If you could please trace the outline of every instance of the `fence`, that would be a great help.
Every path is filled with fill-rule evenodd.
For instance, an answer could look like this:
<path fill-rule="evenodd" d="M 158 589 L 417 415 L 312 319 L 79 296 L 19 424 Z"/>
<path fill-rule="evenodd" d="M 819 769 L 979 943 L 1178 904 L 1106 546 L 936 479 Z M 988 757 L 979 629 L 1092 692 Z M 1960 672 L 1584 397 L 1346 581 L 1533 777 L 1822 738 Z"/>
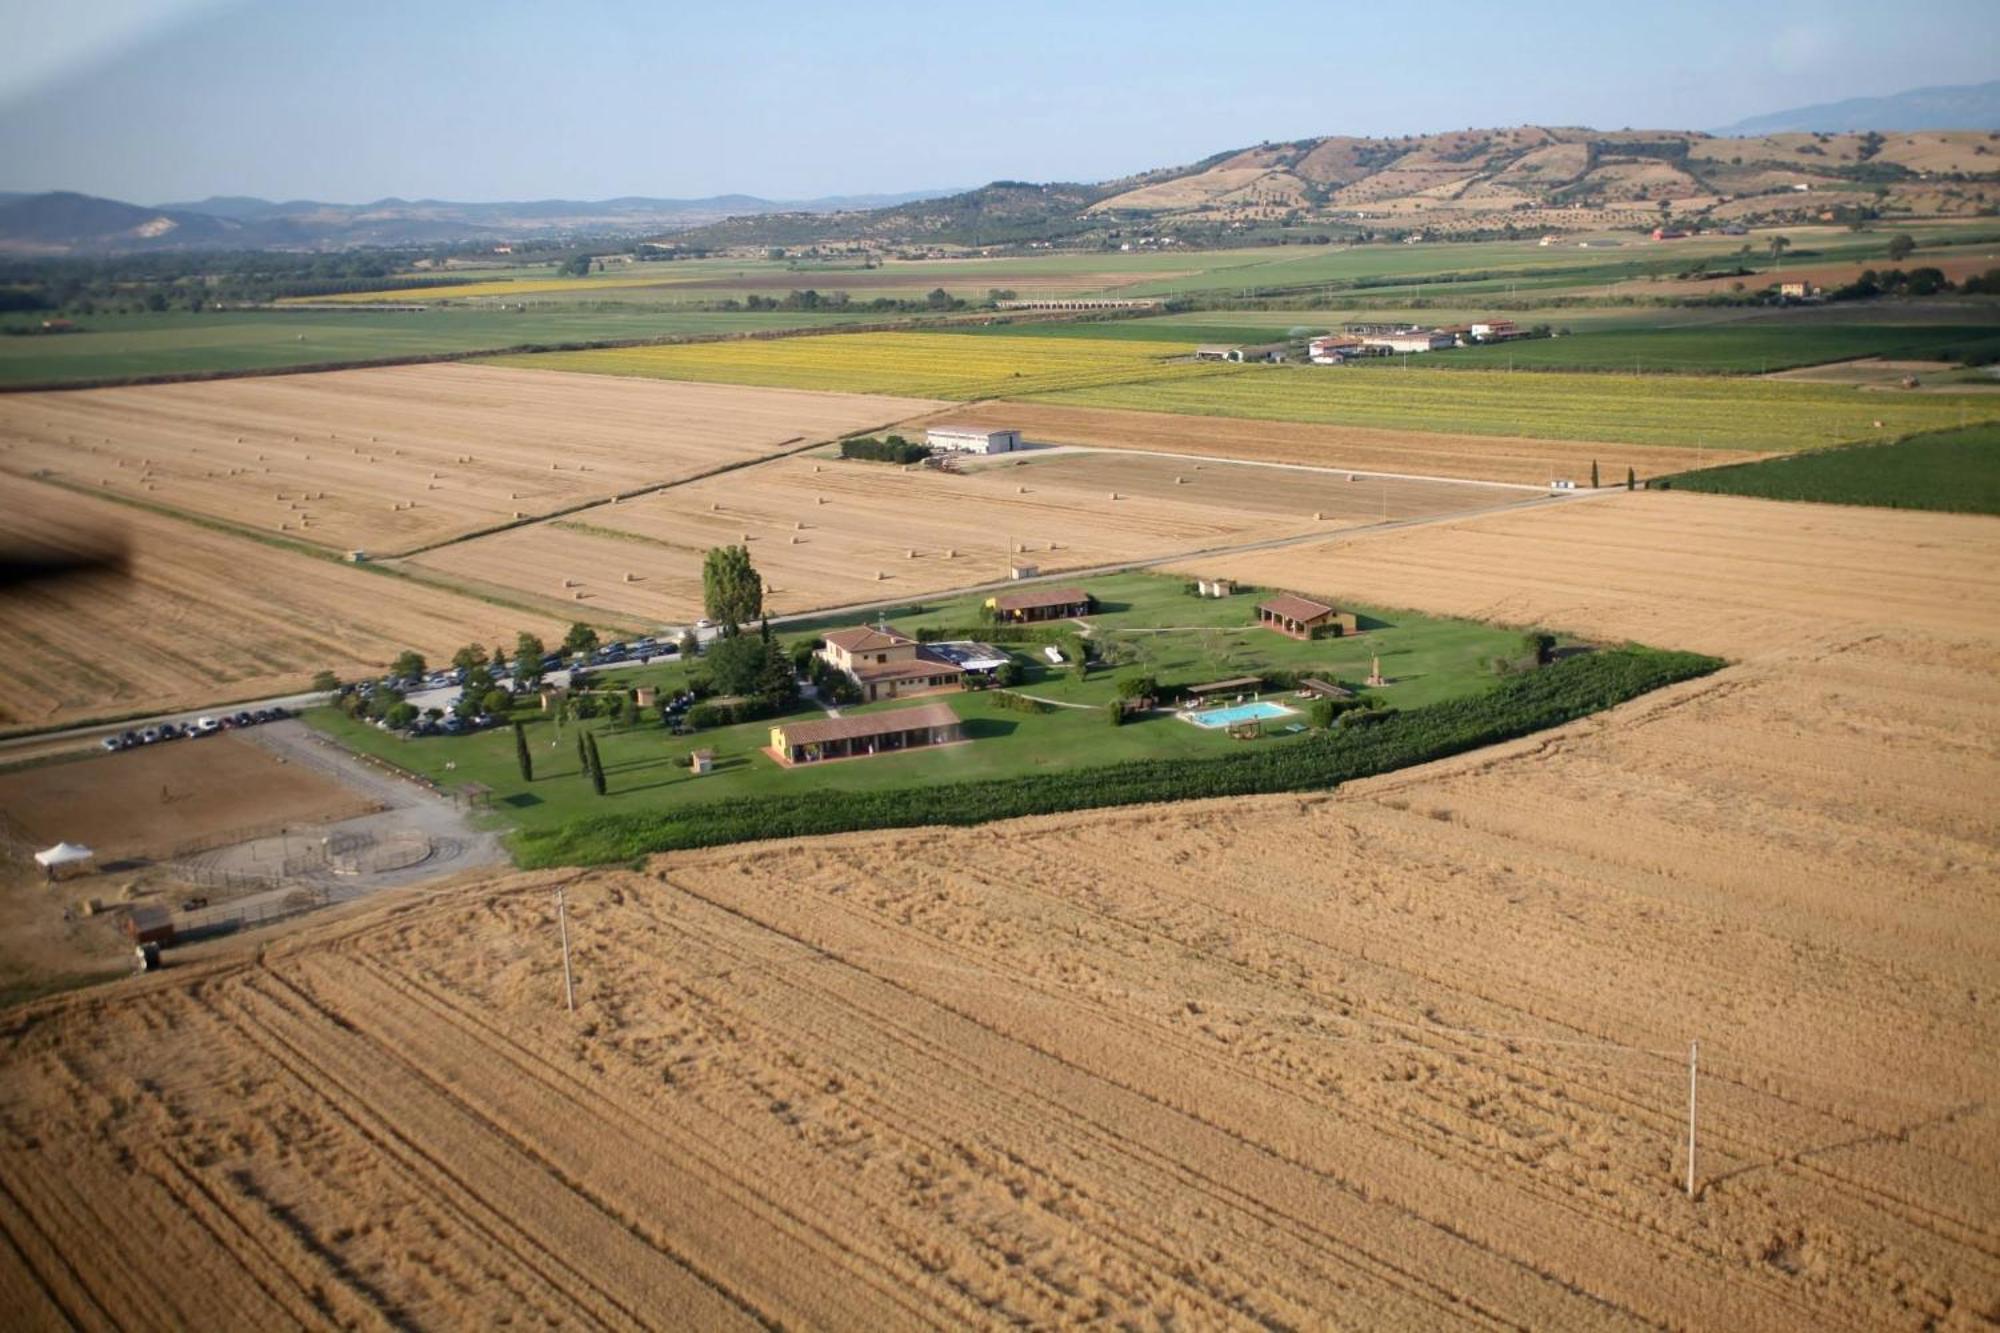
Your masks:
<path fill-rule="evenodd" d="M 328 894 L 323 888 L 301 886 L 279 898 L 250 903 L 218 906 L 180 915 L 175 922 L 176 941 L 188 942 L 253 928 L 301 915 L 328 905 Z"/>

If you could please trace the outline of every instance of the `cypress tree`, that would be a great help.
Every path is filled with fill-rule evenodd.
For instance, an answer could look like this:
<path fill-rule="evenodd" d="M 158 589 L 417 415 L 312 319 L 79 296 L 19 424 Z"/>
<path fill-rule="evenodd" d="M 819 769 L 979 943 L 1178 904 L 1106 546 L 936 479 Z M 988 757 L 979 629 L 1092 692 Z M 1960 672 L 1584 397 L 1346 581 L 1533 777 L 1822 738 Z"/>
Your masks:
<path fill-rule="evenodd" d="M 1600 486 L 1599 472 L 1599 466 L 1597 461 L 1593 459 L 1590 484 L 1593 490 Z"/>
<path fill-rule="evenodd" d="M 590 770 L 588 744 L 588 732 L 578 723 L 576 734 L 577 753 L 580 771 L 587 776 Z"/>
<path fill-rule="evenodd" d="M 517 720 L 513 725 L 517 762 L 523 782 L 532 782 L 533 778 L 532 760 L 523 724 Z"/>
<path fill-rule="evenodd" d="M 587 748 L 591 783 L 597 795 L 602 796 L 606 794 L 606 780 L 594 733 L 589 736 Z"/>
<path fill-rule="evenodd" d="M 1636 475 L 1634 469 L 1628 465 L 1628 470 L 1626 484 L 1628 491 L 1636 490 Z"/>

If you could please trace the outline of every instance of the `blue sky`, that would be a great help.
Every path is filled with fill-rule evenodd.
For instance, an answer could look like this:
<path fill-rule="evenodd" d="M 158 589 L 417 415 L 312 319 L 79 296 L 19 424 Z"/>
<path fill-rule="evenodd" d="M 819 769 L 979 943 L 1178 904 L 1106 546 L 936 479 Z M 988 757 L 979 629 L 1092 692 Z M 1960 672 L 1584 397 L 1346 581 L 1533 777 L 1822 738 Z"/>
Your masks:
<path fill-rule="evenodd" d="M 954 5 L 852 0 L 848 3 L 518 3 L 514 0 L 284 0 L 279 4 L 213 0 L 0 0 L 0 190 L 73 189 L 150 203 L 224 193 L 356 202 L 387 196 L 487 199 L 748 193 L 784 198 L 978 184 L 996 178 L 1093 180 L 1197 159 L 1228 147 L 1328 133 L 1389 134 L 1522 123 L 1707 129 L 1770 110 L 1929 85 L 1981 82 L 2000 74 L 1991 0 L 1619 3 L 1238 4 L 1111 0 Z"/>

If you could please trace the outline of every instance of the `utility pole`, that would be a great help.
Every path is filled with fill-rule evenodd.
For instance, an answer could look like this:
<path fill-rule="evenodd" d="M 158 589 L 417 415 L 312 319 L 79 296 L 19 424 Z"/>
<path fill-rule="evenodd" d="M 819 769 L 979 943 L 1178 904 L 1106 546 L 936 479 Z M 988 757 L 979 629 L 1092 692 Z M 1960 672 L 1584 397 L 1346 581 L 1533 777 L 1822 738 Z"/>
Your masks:
<path fill-rule="evenodd" d="M 558 912 L 562 946 L 565 989 L 568 1010 L 573 1013 L 575 1008 L 573 983 L 566 923 L 566 900 L 564 887 L 558 885 L 557 892 Z M 1690 1173 L 1690 1193 L 1692 1190 L 1692 1177 Z"/>
<path fill-rule="evenodd" d="M 1696 1198 L 1696 1108 L 1697 1042 L 1691 1040 L 1689 1057 L 1688 1132 L 1686 1191 L 1690 1199 Z"/>

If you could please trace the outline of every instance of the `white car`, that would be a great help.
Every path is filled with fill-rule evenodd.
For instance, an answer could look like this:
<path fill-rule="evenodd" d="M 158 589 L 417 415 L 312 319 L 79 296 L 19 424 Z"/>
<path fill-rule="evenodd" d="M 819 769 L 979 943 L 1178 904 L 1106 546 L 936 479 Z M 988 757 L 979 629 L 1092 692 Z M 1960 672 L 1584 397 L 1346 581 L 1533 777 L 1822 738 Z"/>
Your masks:
<path fill-rule="evenodd" d="M 191 729 L 193 734 L 200 735 L 212 734 L 220 730 L 219 720 L 211 716 L 201 716 L 194 722 Z"/>

